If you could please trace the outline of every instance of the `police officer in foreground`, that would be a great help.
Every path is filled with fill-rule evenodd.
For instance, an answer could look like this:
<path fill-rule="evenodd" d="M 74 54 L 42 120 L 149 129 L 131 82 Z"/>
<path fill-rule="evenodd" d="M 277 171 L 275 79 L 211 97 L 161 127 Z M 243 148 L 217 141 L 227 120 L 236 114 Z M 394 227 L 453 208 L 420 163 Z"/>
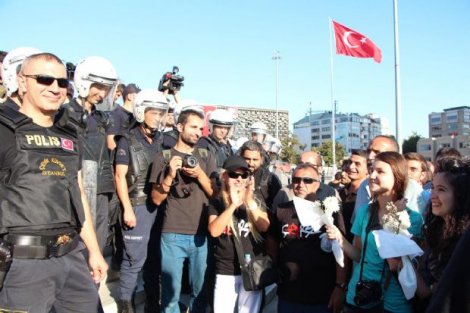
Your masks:
<path fill-rule="evenodd" d="M 150 196 L 151 186 L 148 182 L 148 178 L 154 157 L 161 149 L 160 131 L 163 127 L 168 109 L 167 99 L 156 89 L 146 89 L 138 93 L 134 105 L 134 114 L 136 122 L 129 132 L 118 139 L 116 154 L 116 183 L 118 195 L 123 208 L 122 228 L 124 247 L 123 260 L 121 265 L 120 286 L 118 312 L 123 313 L 129 313 L 134 312 L 132 301 L 133 294 L 137 284 L 138 275 L 143 266 L 147 256 L 147 248 L 152 227 L 157 214 L 157 207 L 152 202 Z"/>
<path fill-rule="evenodd" d="M 213 153 L 216 159 L 217 168 L 222 169 L 224 162 L 229 156 L 233 155 L 233 151 L 231 145 L 228 140 L 232 135 L 234 127 L 234 120 L 231 112 L 224 109 L 216 109 L 211 113 L 208 124 L 210 133 L 209 136 L 201 137 L 198 143 L 198 147 L 204 148 Z"/>
<path fill-rule="evenodd" d="M 63 110 L 57 114 L 58 109 L 65 99 L 68 82 L 65 67 L 59 58 L 49 52 L 30 56 L 25 60 L 18 78 L 19 87 L 24 96 L 22 106 L 18 111 L 8 107 L 0 107 L 0 137 L 2 141 L 0 148 L 0 261 L 0 277 L 4 287 L 0 291 L 0 312 L 49 312 L 53 307 L 56 312 L 96 312 L 98 295 L 95 284 L 103 278 L 107 270 L 107 265 L 99 250 L 86 197 L 83 192 L 76 132 Z M 85 244 L 88 250 L 88 266 L 81 251 Z"/>
<path fill-rule="evenodd" d="M 107 138 L 106 131 L 113 124 L 107 114 L 97 108 L 103 102 L 117 82 L 117 74 L 112 64 L 105 58 L 93 56 L 84 59 L 77 64 L 74 75 L 74 81 L 79 96 L 64 106 L 74 111 L 76 116 L 81 120 L 80 142 L 82 146 L 82 151 L 84 178 L 84 186 L 89 202 L 94 220 L 99 245 L 102 252 L 105 246 L 108 233 L 108 220 L 110 209 L 110 202 L 115 192 L 114 175 L 109 151 L 107 147 Z"/>

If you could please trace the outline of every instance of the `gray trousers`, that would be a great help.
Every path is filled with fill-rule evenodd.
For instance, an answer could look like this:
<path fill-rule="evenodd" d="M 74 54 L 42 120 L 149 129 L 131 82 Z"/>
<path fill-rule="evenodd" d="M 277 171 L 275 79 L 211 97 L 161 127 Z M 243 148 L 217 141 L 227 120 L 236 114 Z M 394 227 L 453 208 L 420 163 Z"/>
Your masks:
<path fill-rule="evenodd" d="M 81 250 L 85 247 L 81 242 L 78 247 L 69 253 L 61 257 L 55 257 L 48 259 L 13 259 L 10 269 L 6 275 L 3 287 L 0 292 L 0 312 L 9 312 L 48 313 L 53 307 L 56 313 L 63 313 L 67 312 L 76 313 L 88 313 L 97 311 L 98 303 L 98 293 L 97 288 L 93 281 L 86 261 Z"/>

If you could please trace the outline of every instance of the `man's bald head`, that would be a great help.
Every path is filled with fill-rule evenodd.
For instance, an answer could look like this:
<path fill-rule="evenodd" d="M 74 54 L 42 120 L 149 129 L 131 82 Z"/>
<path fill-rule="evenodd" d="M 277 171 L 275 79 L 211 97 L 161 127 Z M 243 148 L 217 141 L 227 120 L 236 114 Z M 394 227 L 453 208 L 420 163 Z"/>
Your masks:
<path fill-rule="evenodd" d="M 371 141 L 367 150 L 367 154 L 368 160 L 374 160 L 376 155 L 382 152 L 399 152 L 399 147 L 397 141 L 392 137 L 390 136 L 381 135 L 377 136 Z"/>
<path fill-rule="evenodd" d="M 322 160 L 321 156 L 318 152 L 312 151 L 306 151 L 301 154 L 300 158 L 300 162 L 301 164 L 306 163 L 312 164 L 317 170 L 320 174 L 322 171 Z"/>

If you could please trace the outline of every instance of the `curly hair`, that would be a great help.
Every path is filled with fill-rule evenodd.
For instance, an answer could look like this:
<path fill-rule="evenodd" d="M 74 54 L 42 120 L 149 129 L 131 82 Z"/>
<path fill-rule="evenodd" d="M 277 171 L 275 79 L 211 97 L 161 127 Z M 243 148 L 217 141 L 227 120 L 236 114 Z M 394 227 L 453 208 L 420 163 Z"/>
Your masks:
<path fill-rule="evenodd" d="M 457 157 L 445 157 L 438 160 L 436 175 L 442 174 L 452 188 L 452 192 L 454 199 L 454 205 L 450 213 L 447 224 L 442 217 L 434 215 L 430 206 L 427 214 L 424 229 L 424 236 L 432 252 L 439 260 L 440 266 L 443 267 L 447 264 L 458 241 L 470 224 L 470 195 L 468 191 L 470 186 L 470 163 Z"/>

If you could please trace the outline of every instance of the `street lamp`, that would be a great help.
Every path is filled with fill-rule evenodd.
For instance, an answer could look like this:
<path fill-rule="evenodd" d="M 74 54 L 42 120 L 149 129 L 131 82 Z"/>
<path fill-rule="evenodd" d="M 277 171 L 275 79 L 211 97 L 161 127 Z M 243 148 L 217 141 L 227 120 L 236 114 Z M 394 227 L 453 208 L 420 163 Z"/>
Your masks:
<path fill-rule="evenodd" d="M 278 50 L 274 50 L 274 54 L 272 58 L 276 63 L 276 100 L 275 98 L 276 106 L 276 138 L 279 139 L 279 127 L 278 108 L 278 82 L 279 70 L 278 72 L 279 65 L 279 61 L 281 58 L 280 54 Z"/>

